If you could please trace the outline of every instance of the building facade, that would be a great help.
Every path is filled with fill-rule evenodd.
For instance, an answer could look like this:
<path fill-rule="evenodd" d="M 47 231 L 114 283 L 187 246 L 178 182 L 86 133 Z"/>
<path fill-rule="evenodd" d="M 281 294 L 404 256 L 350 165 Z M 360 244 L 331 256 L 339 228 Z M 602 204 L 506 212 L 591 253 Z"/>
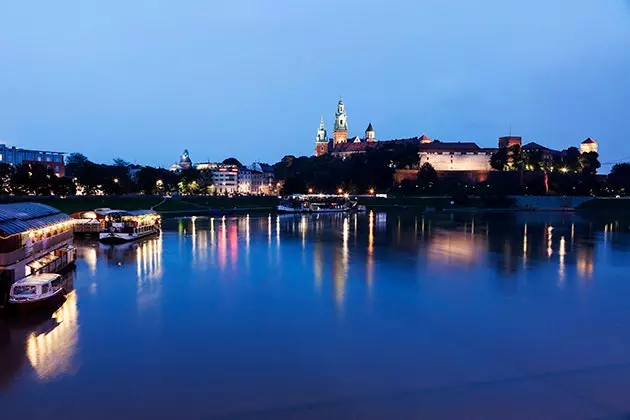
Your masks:
<path fill-rule="evenodd" d="M 53 170 L 58 176 L 63 177 L 65 174 L 64 153 L 58 152 L 45 151 L 10 147 L 4 144 L 0 144 L 0 163 L 7 163 L 12 165 L 33 164 L 43 165 Z"/>

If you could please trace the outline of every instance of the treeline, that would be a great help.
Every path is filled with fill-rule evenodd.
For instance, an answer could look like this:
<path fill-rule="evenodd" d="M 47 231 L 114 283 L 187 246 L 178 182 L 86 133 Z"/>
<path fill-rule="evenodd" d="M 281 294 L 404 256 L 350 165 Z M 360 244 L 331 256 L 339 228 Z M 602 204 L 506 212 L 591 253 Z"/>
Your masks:
<path fill-rule="evenodd" d="M 575 173 L 579 173 L 589 175 L 595 175 L 597 171 L 601 166 L 598 153 L 594 152 L 581 153 L 576 147 L 570 147 L 561 154 L 549 154 L 540 149 L 526 150 L 517 145 L 499 148 L 490 158 L 490 166 L 494 169 L 500 171 L 529 171 Z"/>
<path fill-rule="evenodd" d="M 517 147 L 499 149 L 491 159 L 491 165 L 495 170 L 482 177 L 472 177 L 470 173 L 453 171 L 437 173 L 431 165 L 426 163 L 419 167 L 418 148 L 409 145 L 391 150 L 381 148 L 369 149 L 364 153 L 351 155 L 344 159 L 326 155 L 318 157 L 304 157 L 286 156 L 274 166 L 277 180 L 284 181 L 283 194 L 306 193 L 335 193 L 364 194 L 383 193 L 412 196 L 449 195 L 456 197 L 471 195 L 486 197 L 498 197 L 509 195 L 594 195 L 602 196 L 630 195 L 630 164 L 625 163 L 614 166 L 609 177 L 595 174 L 600 165 L 597 152 L 580 153 L 577 148 L 569 148 L 565 153 L 551 158 L 539 151 L 527 151 Z M 397 169 L 411 169 L 416 171 L 415 176 L 409 177 L 409 170 L 405 179 L 395 183 L 394 175 Z"/>
<path fill-rule="evenodd" d="M 274 165 L 276 180 L 284 182 L 282 193 L 288 194 L 312 192 L 321 193 L 331 193 L 342 192 L 352 194 L 364 194 L 374 191 L 389 191 L 392 187 L 392 180 L 396 169 L 410 169 L 418 166 L 419 158 L 417 147 L 406 145 L 388 150 L 381 148 L 369 149 L 364 153 L 350 155 L 346 159 L 336 158 L 329 154 L 318 157 L 304 157 L 286 156 L 279 162 Z"/>
<path fill-rule="evenodd" d="M 112 165 L 94 163 L 82 154 L 74 153 L 66 158 L 65 177 L 60 177 L 52 170 L 41 164 L 10 165 L 5 163 L 0 163 L 0 194 L 23 195 L 49 195 L 68 196 L 77 194 L 96 195 L 96 194 L 115 195 L 139 193 L 150 194 L 180 193 L 185 194 L 212 194 L 212 175 L 210 171 L 199 171 L 193 168 L 177 173 L 165 169 L 131 164 L 121 159 L 115 159 Z"/>

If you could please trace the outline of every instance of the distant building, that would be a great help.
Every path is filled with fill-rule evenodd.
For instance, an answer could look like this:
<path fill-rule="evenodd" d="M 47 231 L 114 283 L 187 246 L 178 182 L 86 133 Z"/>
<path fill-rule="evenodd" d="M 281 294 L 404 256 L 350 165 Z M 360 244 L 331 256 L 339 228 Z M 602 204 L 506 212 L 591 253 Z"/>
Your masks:
<path fill-rule="evenodd" d="M 499 137 L 498 144 L 501 149 L 503 147 L 522 146 L 522 137 L 516 136 L 510 136 Z"/>
<path fill-rule="evenodd" d="M 179 163 L 174 163 L 170 168 L 171 171 L 176 172 L 183 170 L 189 169 L 193 167 L 192 161 L 191 161 L 188 150 L 184 150 L 184 153 L 181 155 Z"/>
<path fill-rule="evenodd" d="M 6 163 L 14 165 L 31 164 L 39 164 L 51 169 L 57 174 L 57 176 L 63 177 L 65 174 L 64 153 L 60 152 L 43 151 L 19 148 L 6 146 L 5 144 L 0 144 L 0 163 Z"/>
<path fill-rule="evenodd" d="M 581 153 L 598 152 L 598 143 L 593 139 L 589 137 L 584 141 L 580 144 L 580 149 Z"/>
<path fill-rule="evenodd" d="M 239 168 L 235 165 L 228 165 L 220 163 L 204 162 L 195 164 L 195 168 L 201 171 L 207 170 L 211 171 L 214 191 L 219 194 L 234 194 L 238 192 Z"/>
<path fill-rule="evenodd" d="M 247 167 L 239 167 L 235 165 L 228 165 L 221 163 L 204 162 L 206 163 L 196 163 L 195 168 L 201 171 L 208 170 L 212 172 L 212 176 L 214 189 L 218 194 L 258 194 L 269 195 L 276 193 L 276 185 L 273 167 L 267 164 L 261 163 L 255 163 Z"/>

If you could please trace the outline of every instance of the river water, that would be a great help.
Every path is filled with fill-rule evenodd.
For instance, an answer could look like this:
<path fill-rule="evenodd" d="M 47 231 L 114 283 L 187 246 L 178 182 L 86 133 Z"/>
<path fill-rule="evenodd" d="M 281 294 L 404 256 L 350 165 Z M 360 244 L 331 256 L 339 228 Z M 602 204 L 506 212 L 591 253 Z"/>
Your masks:
<path fill-rule="evenodd" d="M 70 277 L 75 289 L 56 313 L 36 319 L 0 319 L 0 408 L 3 418 L 54 419 L 169 418 L 219 419 L 368 418 L 614 418 L 630 410 L 630 231 L 627 224 L 585 220 L 570 214 L 408 214 L 372 212 L 362 215 L 166 219 L 162 235 L 124 246 L 105 246 L 89 240 L 75 240 L 80 260 Z"/>

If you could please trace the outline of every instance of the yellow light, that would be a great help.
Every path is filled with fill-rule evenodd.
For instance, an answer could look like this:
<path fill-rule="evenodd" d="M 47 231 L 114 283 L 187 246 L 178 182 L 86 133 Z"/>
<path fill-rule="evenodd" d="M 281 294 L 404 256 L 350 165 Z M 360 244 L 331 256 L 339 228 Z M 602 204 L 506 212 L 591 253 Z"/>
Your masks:
<path fill-rule="evenodd" d="M 309 188 L 308 191 L 309 194 L 312 194 L 313 192 L 313 188 Z"/>
<path fill-rule="evenodd" d="M 566 173 L 568 172 L 568 168 L 566 167 L 564 167 L 560 169 L 561 172 Z"/>
<path fill-rule="evenodd" d="M 114 183 L 118 183 L 119 182 L 118 178 L 114 178 L 114 181 L 113 179 Z"/>
<path fill-rule="evenodd" d="M 344 189 L 340 188 L 337 190 L 338 194 L 342 194 L 343 192 L 343 190 Z"/>
<path fill-rule="evenodd" d="M 372 187 L 369 191 L 370 196 L 371 195 L 374 195 L 375 191 L 374 187 L 373 189 Z"/>

